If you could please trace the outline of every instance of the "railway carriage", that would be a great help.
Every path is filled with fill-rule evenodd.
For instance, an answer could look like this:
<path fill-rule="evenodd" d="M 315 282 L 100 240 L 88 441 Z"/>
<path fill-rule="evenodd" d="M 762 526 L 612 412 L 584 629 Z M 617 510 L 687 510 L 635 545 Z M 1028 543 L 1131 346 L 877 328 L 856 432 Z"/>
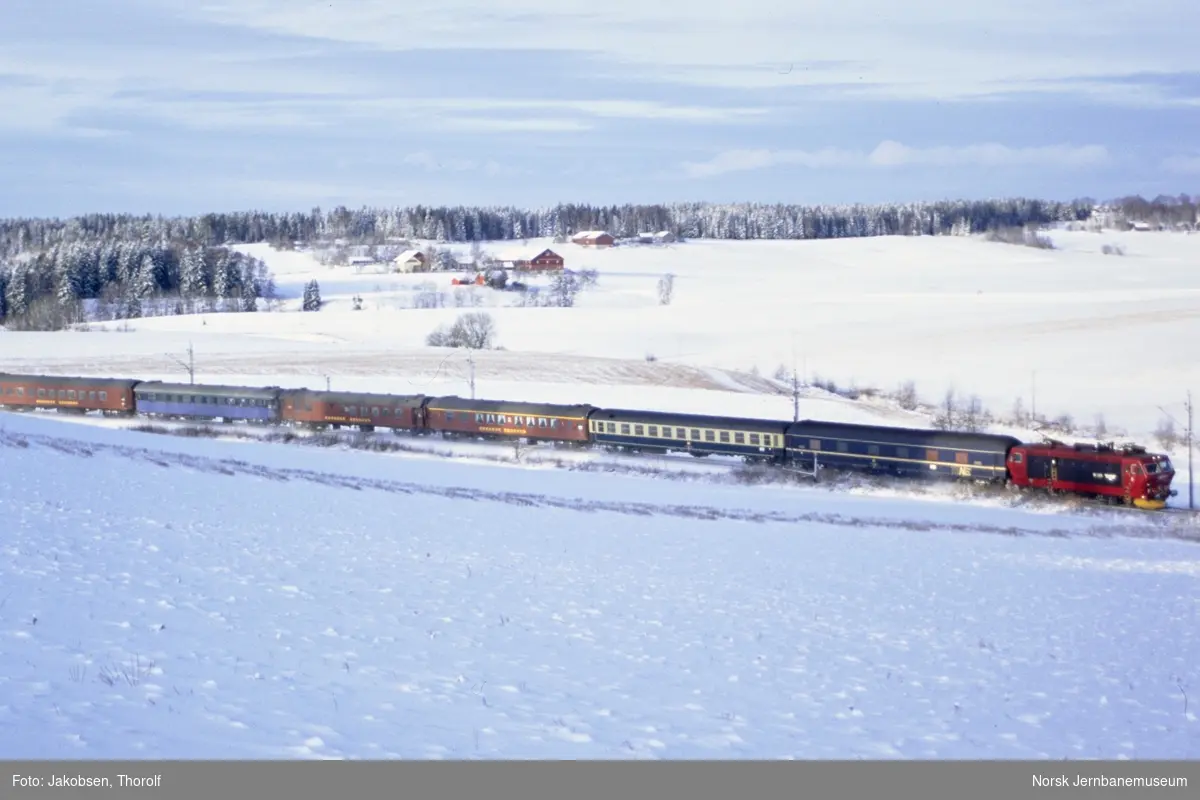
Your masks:
<path fill-rule="evenodd" d="M 963 478 L 993 482 L 1007 481 L 1006 462 L 1009 451 L 1021 441 L 1009 436 L 802 420 L 790 425 L 787 432 L 788 461 L 809 468 L 814 466 L 892 474 L 897 476 Z"/>
<path fill-rule="evenodd" d="M 1144 447 L 1082 444 L 1069 445 L 1052 440 L 1041 444 L 1022 444 L 1013 448 L 1008 457 L 1008 470 L 1013 483 L 1023 488 L 1044 489 L 1051 493 L 1067 493 L 1100 499 L 1111 504 L 1129 505 L 1145 509 L 1163 509 L 1168 498 L 1177 493 L 1169 488 L 1175 472 L 1168 456 L 1148 453 Z"/>
<path fill-rule="evenodd" d="M 135 380 L 65 376 L 46 376 L 0 373 L 0 407 L 19 409 L 53 408 L 59 411 L 82 413 L 100 411 L 107 415 L 132 415 L 135 411 L 134 387 L 140 382 Z"/>
<path fill-rule="evenodd" d="M 301 389 L 282 391 L 282 420 L 312 427 L 357 427 L 366 432 L 381 428 L 415 431 L 423 431 L 425 424 L 425 395 L 402 396 L 370 393 L 332 392 Z"/>
<path fill-rule="evenodd" d="M 429 431 L 441 433 L 444 437 L 469 436 L 484 438 L 541 440 L 585 444 L 589 441 L 587 420 L 594 407 L 589 405 L 565 405 L 467 399 L 455 396 L 430 398 L 426 402 L 426 426 Z"/>
<path fill-rule="evenodd" d="M 685 452 L 700 457 L 716 454 L 738 456 L 757 461 L 781 462 L 784 456 L 785 434 L 789 423 L 763 419 L 654 412 L 623 409 L 598 409 L 591 415 L 589 424 L 592 441 L 609 448 L 654 452 Z"/>
<path fill-rule="evenodd" d="M 197 420 L 250 421 L 264 423 L 278 423 L 280 419 L 280 387 L 257 388 L 251 387 L 196 384 L 180 384 L 160 382 L 143 382 L 134 387 L 138 413 L 153 416 Z"/>

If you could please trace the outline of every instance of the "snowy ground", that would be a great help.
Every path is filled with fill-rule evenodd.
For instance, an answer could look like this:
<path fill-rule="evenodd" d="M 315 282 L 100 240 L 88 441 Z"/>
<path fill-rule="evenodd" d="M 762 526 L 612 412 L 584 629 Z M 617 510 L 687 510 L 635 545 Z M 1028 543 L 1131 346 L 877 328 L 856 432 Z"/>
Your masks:
<path fill-rule="evenodd" d="M 1200 545 L 1167 538 L 1130 538 L 1088 516 L 956 507 L 778 489 L 720 486 L 243 443 L 200 441 L 75 425 L 44 416 L 0 414 L 0 503 L 5 521 L 0 570 L 0 751 L 10 758 L 360 758 L 1195 758 L 1200 756 L 1196 664 L 1200 662 Z"/>
<path fill-rule="evenodd" d="M 1146 440 L 1168 411 L 1183 426 L 1186 389 L 1200 386 L 1200 364 L 1191 343 L 1200 340 L 1200 236 L 1178 233 L 1059 231 L 1050 233 L 1059 249 L 1041 250 L 962 237 L 890 237 L 817 241 L 696 241 L 666 246 L 627 246 L 602 251 L 532 239 L 529 247 L 549 246 L 562 253 L 571 269 L 597 269 L 600 280 L 569 309 L 503 307 L 514 295 L 483 288 L 462 289 L 463 308 L 453 307 L 452 274 L 384 275 L 320 266 L 308 252 L 276 252 L 265 244 L 239 247 L 269 262 L 288 301 L 280 313 L 208 315 L 137 320 L 86 333 L 0 334 L 0 370 L 145 376 L 152 374 L 186 375 L 174 362 L 194 342 L 198 370 L 206 380 L 237 376 L 272 376 L 283 382 L 391 387 L 406 391 L 425 385 L 467 393 L 465 360 L 424 346 L 427 333 L 478 303 L 496 317 L 501 352 L 479 354 L 476 366 L 480 396 L 536 398 L 521 383 L 556 384 L 575 399 L 601 404 L 615 392 L 656 402 L 643 388 L 712 389 L 710 406 L 729 412 L 791 416 L 790 401 L 751 372 L 770 377 L 780 365 L 839 382 L 889 390 L 912 378 L 924 401 L 937 402 L 949 387 L 963 397 L 976 393 L 992 411 L 1006 415 L 1016 400 L 1050 418 L 1069 412 L 1079 425 L 1091 426 L 1102 413 L 1110 430 Z M 315 277 L 328 306 L 317 314 L 296 312 L 304 285 Z M 447 296 L 446 309 L 410 308 L 426 283 Z M 673 303 L 658 305 L 656 283 L 666 273 L 676 274 Z M 842 406 L 860 419 L 880 420 L 878 408 Z M 515 243 L 486 243 L 485 250 L 501 255 Z M 1111 243 L 1123 246 L 1126 255 L 1104 255 L 1100 250 Z M 363 311 L 350 310 L 355 293 L 364 296 Z M 802 411 L 818 417 L 829 406 Z"/>

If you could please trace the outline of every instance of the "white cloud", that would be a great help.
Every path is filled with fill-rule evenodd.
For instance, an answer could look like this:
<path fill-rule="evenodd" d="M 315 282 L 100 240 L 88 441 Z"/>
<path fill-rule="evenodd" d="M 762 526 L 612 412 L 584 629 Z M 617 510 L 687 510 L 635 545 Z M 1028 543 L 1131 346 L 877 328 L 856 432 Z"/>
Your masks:
<path fill-rule="evenodd" d="M 742 149 L 725 151 L 706 161 L 683 163 L 683 172 L 687 177 L 702 178 L 733 172 L 792 165 L 815 169 L 839 167 L 882 168 L 914 165 L 995 167 L 1000 166 L 1043 166 L 1049 168 L 1073 168 L 1098 165 L 1108 162 L 1109 155 L 1104 147 L 1096 145 L 1075 146 L 1059 145 L 1039 147 L 1015 148 L 993 143 L 977 144 L 957 147 L 947 146 L 917 148 L 886 140 L 868 153 L 831 148 L 814 151 L 797 150 Z"/>
<path fill-rule="evenodd" d="M 1192 156 L 1176 156 L 1165 159 L 1162 163 L 1163 168 L 1171 172 L 1183 174 L 1200 174 L 1200 155 L 1194 155 Z"/>
<path fill-rule="evenodd" d="M 689 162 L 684 164 L 684 171 L 687 176 L 696 178 L 707 177 L 733 172 L 760 169 L 773 166 L 796 165 L 812 168 L 821 168 L 852 165 L 860 161 L 861 157 L 847 151 L 828 148 L 818 151 L 751 149 L 742 149 L 726 151 L 705 162 Z"/>
<path fill-rule="evenodd" d="M 468 172 L 477 171 L 492 176 L 517 174 L 517 170 L 500 164 L 492 159 L 481 163 L 470 159 L 444 158 L 434 155 L 427 151 L 418 151 L 405 156 L 402 163 L 431 172 Z"/>
<path fill-rule="evenodd" d="M 977 144 L 957 147 L 943 146 L 923 148 L 913 148 L 894 141 L 886 141 L 879 144 L 870 154 L 867 159 L 872 166 L 926 165 L 933 166 L 1023 166 L 1070 167 L 1093 166 L 1105 163 L 1108 159 L 1107 149 L 1098 145 L 1073 146 L 1059 145 L 1036 147 L 1014 148 L 995 143 Z"/>
<path fill-rule="evenodd" d="M 1005 90 L 1066 90 L 1137 102 L 1139 92 L 1120 93 L 1110 76 L 1200 71 L 1200 52 L 1194 46 L 1194 27 L 1181 22 L 1195 17 L 1187 0 L 1144 0 L 1133 14 L 1129 3 L 1116 0 L 1068 0 L 1047 5 L 1038 0 L 1011 0 L 1002 4 L 965 6 L 956 0 L 811 0 L 805 3 L 765 0 L 697 6 L 690 0 L 608 0 L 600 5 L 588 0 L 427 0 L 362 0 L 352 5 L 316 0 L 157 0 L 172 3 L 180 13 L 237 27 L 398 50 L 453 48 L 556 50 L 594 55 L 611 65 L 624 65 L 652 77 L 668 77 L 696 84 L 750 87 L 789 85 L 830 86 L 841 92 L 944 99 L 986 95 Z M 1052 75 L 1059 83 L 1044 83 Z"/>

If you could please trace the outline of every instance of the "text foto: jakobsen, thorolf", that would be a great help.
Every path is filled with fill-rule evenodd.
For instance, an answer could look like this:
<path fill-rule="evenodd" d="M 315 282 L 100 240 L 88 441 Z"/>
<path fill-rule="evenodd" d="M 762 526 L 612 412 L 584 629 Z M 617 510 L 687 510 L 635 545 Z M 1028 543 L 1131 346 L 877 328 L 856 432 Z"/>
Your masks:
<path fill-rule="evenodd" d="M 162 774 L 136 776 L 118 773 L 115 777 L 56 774 L 41 776 L 13 774 L 11 786 L 25 788 L 82 788 L 86 787 L 109 788 L 143 788 L 162 787 Z"/>

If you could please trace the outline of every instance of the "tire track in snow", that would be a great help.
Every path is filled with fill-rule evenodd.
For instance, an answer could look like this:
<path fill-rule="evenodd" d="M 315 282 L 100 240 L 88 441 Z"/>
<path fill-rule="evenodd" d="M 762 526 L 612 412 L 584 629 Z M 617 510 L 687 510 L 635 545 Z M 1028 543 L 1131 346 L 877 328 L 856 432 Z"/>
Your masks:
<path fill-rule="evenodd" d="M 174 466 L 233 477 L 244 475 L 278 482 L 296 481 L 357 490 L 372 490 L 390 493 L 432 495 L 460 501 L 488 502 L 590 513 L 606 512 L 634 516 L 666 516 L 707 521 L 737 521 L 758 524 L 815 524 L 845 527 L 864 527 L 921 532 L 935 531 L 1066 538 L 1079 535 L 1166 538 L 1196 541 L 1196 534 L 1183 529 L 1171 530 L 1160 526 L 1116 524 L 1096 525 L 1083 529 L 1053 528 L 1040 529 L 975 522 L 939 522 L 916 519 L 879 517 L 822 512 L 794 512 L 646 502 L 596 500 L 458 486 L 441 486 L 392 479 L 362 477 L 298 468 L 269 467 L 241 460 L 161 451 L 123 445 L 81 442 L 64 438 L 31 434 L 13 435 L 0 433 L 0 444 L 11 447 L 39 446 L 82 457 L 92 457 L 102 452 L 137 461 L 146 461 L 165 468 Z"/>

